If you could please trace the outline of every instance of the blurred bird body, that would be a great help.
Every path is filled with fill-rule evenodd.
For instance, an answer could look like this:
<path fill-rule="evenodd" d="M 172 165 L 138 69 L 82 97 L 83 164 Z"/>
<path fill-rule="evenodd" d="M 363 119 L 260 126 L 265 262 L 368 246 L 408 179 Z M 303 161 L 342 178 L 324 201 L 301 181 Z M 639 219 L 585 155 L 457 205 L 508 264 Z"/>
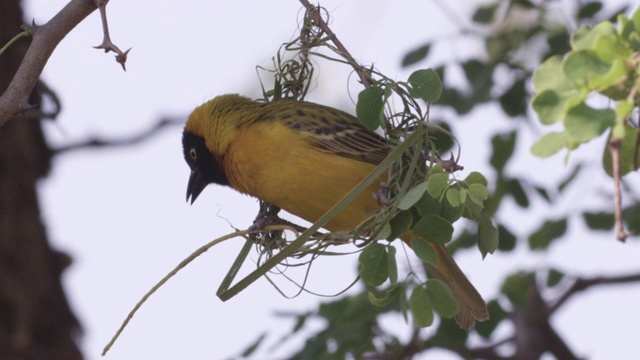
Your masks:
<path fill-rule="evenodd" d="M 238 95 L 222 95 L 195 109 L 188 119 L 183 136 L 184 156 L 192 171 L 187 194 L 194 201 L 209 182 L 227 185 L 243 193 L 262 199 L 310 222 L 316 221 L 376 168 L 391 150 L 383 138 L 363 127 L 355 117 L 336 109 L 312 103 L 288 99 L 265 103 L 259 103 Z M 462 309 L 456 319 L 459 325 L 465 328 L 472 327 L 476 319 L 483 320 L 488 317 L 485 303 L 443 246 L 432 245 L 439 256 L 439 266 L 433 268 L 435 275 L 449 284 Z M 379 190 L 381 182 L 386 181 L 386 174 L 375 181 L 323 227 L 331 231 L 347 231 L 355 228 L 381 208 L 372 195 Z M 409 233 L 402 239 L 410 244 Z"/>

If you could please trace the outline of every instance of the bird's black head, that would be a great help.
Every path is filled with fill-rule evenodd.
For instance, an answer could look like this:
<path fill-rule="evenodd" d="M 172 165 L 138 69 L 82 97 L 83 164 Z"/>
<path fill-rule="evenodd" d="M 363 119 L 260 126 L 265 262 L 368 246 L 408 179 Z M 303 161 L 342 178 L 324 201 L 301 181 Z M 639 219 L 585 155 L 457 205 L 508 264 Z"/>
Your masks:
<path fill-rule="evenodd" d="M 224 185 L 228 185 L 228 181 L 220 163 L 207 147 L 205 139 L 203 137 L 195 135 L 185 130 L 182 138 L 184 158 L 191 170 L 187 190 L 187 202 L 191 197 L 191 205 L 208 184 L 213 183 Z"/>

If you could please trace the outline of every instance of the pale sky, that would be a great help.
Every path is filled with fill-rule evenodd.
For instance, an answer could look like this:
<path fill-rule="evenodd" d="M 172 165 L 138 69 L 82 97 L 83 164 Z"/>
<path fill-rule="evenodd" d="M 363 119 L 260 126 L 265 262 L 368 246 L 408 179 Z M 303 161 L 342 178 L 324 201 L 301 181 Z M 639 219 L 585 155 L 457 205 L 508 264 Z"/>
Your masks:
<path fill-rule="evenodd" d="M 229 224 L 246 229 L 257 212 L 257 201 L 220 186 L 209 186 L 192 207 L 184 201 L 189 171 L 181 155 L 181 127 L 172 127 L 142 145 L 118 149 L 81 151 L 55 158 L 50 176 L 40 183 L 43 217 L 53 246 L 70 254 L 75 261 L 64 277 L 64 285 L 74 311 L 85 329 L 81 348 L 88 359 L 99 359 L 102 349 L 141 296 L 171 269 L 198 247 L 233 230 Z M 96 11 L 65 38 L 51 58 L 42 76 L 62 100 L 63 111 L 54 123 L 46 122 L 47 139 L 56 146 L 95 136 L 115 139 L 142 131 L 164 116 L 183 117 L 204 101 L 221 94 L 238 93 L 259 98 L 260 87 L 254 66 L 268 66 L 280 45 L 295 36 L 302 6 L 297 1 L 185 2 L 180 1 L 132 2 L 115 0 L 107 6 L 112 40 L 122 49 L 132 47 L 125 74 L 112 56 L 91 48 L 102 41 L 100 18 Z M 266 343 L 268 348 L 293 327 L 293 320 L 274 317 L 274 312 L 303 312 L 315 309 L 318 302 L 327 300 L 305 293 L 294 299 L 285 299 L 263 278 L 224 304 L 214 294 L 242 245 L 241 239 L 216 246 L 181 272 L 144 304 L 105 359 L 220 359 L 236 355 L 265 331 L 271 334 Z M 392 78 L 405 79 L 414 68 L 402 71 L 399 66 L 402 55 L 427 39 L 443 39 L 425 67 L 438 64 L 433 59 L 454 61 L 480 50 L 477 44 L 456 37 L 458 30 L 431 1 L 403 1 L 363 0 L 344 2 L 335 0 L 322 2 L 332 15 L 331 27 L 358 61 L 372 64 Z M 575 236 L 558 242 L 549 254 L 531 254 L 522 247 L 514 254 L 490 256 L 482 262 L 479 251 L 468 251 L 457 256 L 458 262 L 486 299 L 494 297 L 505 274 L 517 269 L 536 269 L 551 265 L 580 275 L 621 274 L 637 270 L 639 245 L 634 240 L 623 246 L 615 242 L 613 234 L 604 233 L 598 238 Z M 640 322 L 640 312 L 636 311 L 640 290 L 636 288 L 613 287 L 577 296 L 552 321 L 577 355 L 597 359 L 628 359 L 636 348 L 636 324 Z M 488 136 L 496 126 L 510 127 L 514 123 L 496 119 L 501 113 L 488 109 L 459 124 L 465 170 L 491 173 L 486 164 L 490 151 Z M 355 112 L 347 93 L 354 95 L 362 89 L 353 79 L 348 83 L 349 70 L 319 61 L 318 84 L 309 99 Z M 313 267 L 308 288 L 324 294 L 338 293 L 354 279 L 357 255 L 319 260 Z M 509 171 L 543 183 L 550 173 L 562 177 L 566 169 L 562 155 L 545 160 L 533 159 L 527 150 L 536 138 L 523 139 L 520 162 L 509 167 Z M 26 17 L 42 24 L 66 4 L 64 0 L 27 3 Z M 513 230 L 522 235 L 539 226 L 512 204 L 506 204 L 500 219 L 508 218 Z M 587 204 L 601 207 L 603 198 L 585 200 L 578 187 L 566 195 L 577 209 Z M 266 358 L 280 358 L 302 344 L 303 338 L 299 337 L 275 353 L 263 353 Z M 386 319 L 385 324 L 406 339 L 411 331 L 400 319 Z M 463 19 L 469 19 L 468 2 L 457 0 L 445 2 Z M 568 208 L 547 209 L 538 201 L 533 204 L 552 214 L 563 214 Z M 587 146 L 571 160 L 593 156 Z M 586 234 L 580 222 L 573 222 L 570 231 Z M 276 279 L 289 295 L 296 290 L 281 279 Z M 238 278 L 256 268 L 248 262 Z M 609 181 L 603 175 L 591 181 Z"/>

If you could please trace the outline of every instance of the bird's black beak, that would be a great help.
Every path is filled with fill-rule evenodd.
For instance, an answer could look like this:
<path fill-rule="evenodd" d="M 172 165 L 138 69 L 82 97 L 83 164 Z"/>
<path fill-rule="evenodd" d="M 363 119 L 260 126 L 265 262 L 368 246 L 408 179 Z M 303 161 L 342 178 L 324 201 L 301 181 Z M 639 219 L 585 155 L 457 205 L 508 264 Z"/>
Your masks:
<path fill-rule="evenodd" d="M 208 184 L 208 183 L 204 178 L 201 173 L 199 168 L 194 168 L 191 172 L 188 182 L 187 192 L 186 197 L 188 203 L 191 196 L 191 204 L 193 204 L 199 195 L 204 189 Z"/>

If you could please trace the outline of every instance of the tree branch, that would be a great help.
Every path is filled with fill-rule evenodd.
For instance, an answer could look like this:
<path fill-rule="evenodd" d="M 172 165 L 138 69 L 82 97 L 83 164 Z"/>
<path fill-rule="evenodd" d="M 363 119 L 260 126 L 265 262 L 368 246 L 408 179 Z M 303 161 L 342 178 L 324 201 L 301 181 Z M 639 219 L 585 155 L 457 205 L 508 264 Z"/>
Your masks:
<path fill-rule="evenodd" d="M 632 275 L 627 275 L 615 277 L 602 277 L 586 278 L 577 278 L 570 288 L 563 294 L 560 297 L 555 303 L 548 308 L 548 315 L 552 314 L 557 310 L 570 298 L 574 295 L 591 287 L 595 286 L 604 285 L 621 284 L 635 282 L 640 282 L 640 274 L 630 274 Z"/>
<path fill-rule="evenodd" d="M 621 139 L 613 137 L 609 141 L 608 146 L 610 151 L 612 163 L 612 171 L 614 179 L 615 190 L 614 201 L 615 227 L 616 237 L 618 240 L 624 242 L 628 235 L 624 228 L 622 205 L 622 198 L 620 185 L 621 181 L 620 158 L 621 160 Z"/>
<path fill-rule="evenodd" d="M 123 139 L 111 140 L 107 140 L 95 137 L 88 140 L 64 146 L 53 150 L 53 154 L 56 155 L 73 151 L 91 148 L 95 148 L 114 147 L 135 145 L 147 140 L 166 127 L 171 126 L 184 124 L 184 119 L 178 119 L 164 118 L 150 128 L 138 134 Z"/>
<path fill-rule="evenodd" d="M 71 0 L 63 9 L 44 25 L 40 26 L 33 25 L 32 41 L 14 77 L 6 90 L 0 98 L 0 126 L 4 125 L 9 119 L 27 108 L 26 100 L 34 87 L 47 61 L 59 43 L 75 26 L 96 9 L 95 2 L 87 0 Z"/>

